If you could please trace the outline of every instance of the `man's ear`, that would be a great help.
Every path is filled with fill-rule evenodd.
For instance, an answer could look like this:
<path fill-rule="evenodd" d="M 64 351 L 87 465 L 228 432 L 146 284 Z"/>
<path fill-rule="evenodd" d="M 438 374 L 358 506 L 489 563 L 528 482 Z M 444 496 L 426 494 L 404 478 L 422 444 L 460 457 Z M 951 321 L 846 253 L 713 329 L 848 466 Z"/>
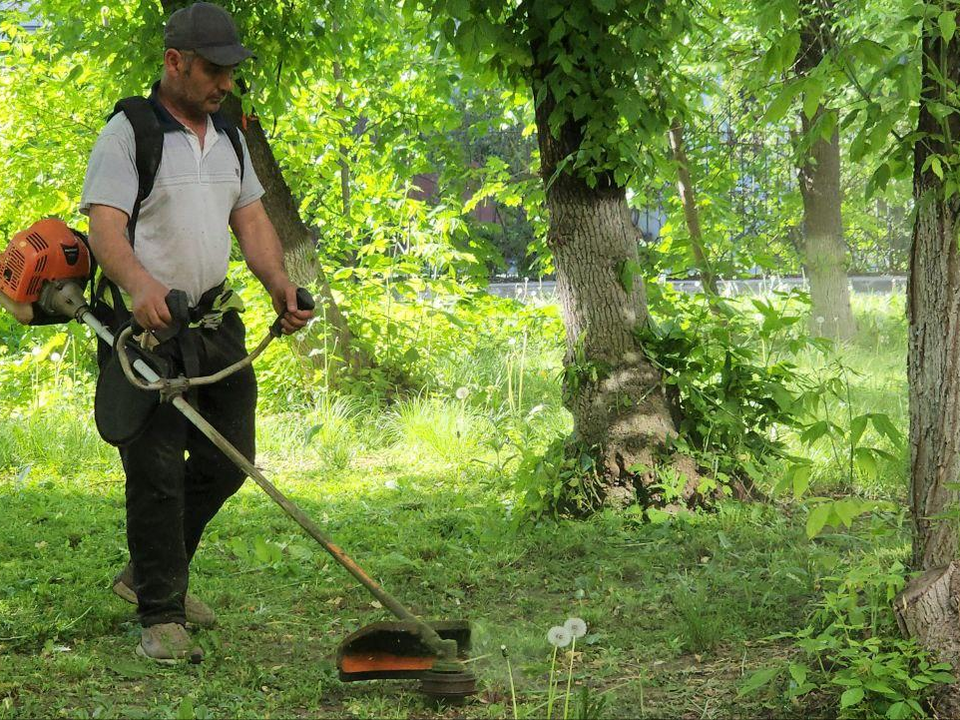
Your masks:
<path fill-rule="evenodd" d="M 184 60 L 182 53 L 178 50 L 173 48 L 166 49 L 163 57 L 165 70 L 173 76 L 178 76 L 182 71 Z"/>

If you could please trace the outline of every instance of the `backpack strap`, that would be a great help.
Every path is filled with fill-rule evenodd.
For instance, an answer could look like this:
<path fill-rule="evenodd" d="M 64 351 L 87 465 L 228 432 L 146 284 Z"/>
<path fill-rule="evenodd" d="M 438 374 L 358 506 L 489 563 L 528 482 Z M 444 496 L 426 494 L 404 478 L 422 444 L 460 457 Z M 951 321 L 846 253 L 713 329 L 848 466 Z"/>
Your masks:
<path fill-rule="evenodd" d="M 135 161 L 139 179 L 137 197 L 128 222 L 128 235 L 132 246 L 135 242 L 135 230 L 142 203 L 152 190 L 163 152 L 164 134 L 155 112 L 148 99 L 138 96 L 121 99 L 115 105 L 113 115 L 123 111 L 133 128 L 135 139 Z"/>
<path fill-rule="evenodd" d="M 224 131 L 229 139 L 231 144 L 238 159 L 240 168 L 240 179 L 242 184 L 244 177 L 245 166 L 244 157 L 244 151 L 240 136 L 240 132 L 236 125 L 227 120 L 223 117 L 222 113 L 218 111 L 212 115 L 213 122 L 215 129 Z"/>

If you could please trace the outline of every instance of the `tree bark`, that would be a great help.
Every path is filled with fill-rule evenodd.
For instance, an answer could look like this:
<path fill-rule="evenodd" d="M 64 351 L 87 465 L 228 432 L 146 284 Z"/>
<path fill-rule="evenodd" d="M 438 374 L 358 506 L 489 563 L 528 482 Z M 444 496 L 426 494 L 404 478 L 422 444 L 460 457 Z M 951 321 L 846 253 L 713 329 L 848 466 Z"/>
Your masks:
<path fill-rule="evenodd" d="M 699 212 L 696 202 L 695 189 L 690 175 L 688 159 L 684 147 L 684 124 L 678 119 L 668 133 L 669 141 L 677 168 L 677 187 L 691 241 L 691 246 L 696 266 L 700 274 L 702 285 L 705 292 L 715 296 L 719 294 L 716 277 L 710 265 L 708 254 L 703 244 Z"/>
<path fill-rule="evenodd" d="M 571 120 L 561 127 L 557 138 L 552 135 L 548 121 L 555 104 L 549 91 L 544 91 L 544 99 L 535 110 L 549 221 L 547 243 L 553 254 L 557 279 L 557 291 L 566 332 L 564 398 L 574 420 L 573 442 L 583 444 L 599 460 L 603 477 L 599 487 L 588 488 L 596 503 L 619 506 L 638 501 L 646 505 L 661 504 L 660 496 L 651 486 L 667 439 L 677 434 L 672 413 L 659 372 L 646 357 L 635 333 L 649 322 L 643 280 L 630 270 L 639 267 L 638 233 L 629 220 L 624 189 L 609 178 L 601 178 L 596 189 L 565 169 L 557 173 L 560 162 L 576 152 L 582 139 L 582 128 Z M 696 503 L 697 470 L 691 460 L 677 457 L 673 465 L 687 478 L 681 497 L 690 504 Z M 533 90 L 536 98 L 541 86 L 535 79 Z"/>
<path fill-rule="evenodd" d="M 855 334 L 856 326 L 851 307 L 847 270 L 847 249 L 844 241 L 841 210 L 842 194 L 840 179 L 840 149 L 838 132 L 835 128 L 829 140 L 819 137 L 811 144 L 800 163 L 798 175 L 803 204 L 803 258 L 810 284 L 812 311 L 810 326 L 812 334 L 848 341 Z M 824 18 L 823 11 L 807 0 L 802 9 L 806 20 L 801 33 L 801 49 L 797 67 L 801 74 L 809 72 L 821 62 L 824 52 L 822 38 Z M 800 113 L 804 136 L 827 109 L 819 103 L 813 117 L 809 119 L 804 111 Z"/>
<path fill-rule="evenodd" d="M 926 573 L 910 582 L 895 604 L 903 633 L 915 637 L 941 660 L 960 667 L 960 621 L 957 611 L 960 594 L 960 576 L 957 572 L 958 537 L 957 484 L 960 480 L 960 259 L 957 222 L 960 200 L 956 195 L 947 200 L 943 181 L 926 164 L 931 155 L 950 156 L 957 151 L 942 138 L 960 138 L 960 119 L 953 113 L 943 125 L 929 112 L 930 102 L 945 102 L 933 77 L 955 78 L 960 70 L 960 44 L 956 36 L 945 46 L 934 23 L 923 30 L 923 78 L 917 140 L 914 147 L 914 197 L 916 212 L 912 242 L 908 286 L 909 343 L 908 370 L 910 416 L 911 474 L 910 484 L 913 525 L 913 567 Z M 951 685 L 937 698 L 936 707 L 940 717 L 960 717 L 960 685 Z M 950 2 L 952 11 L 959 3 Z"/>

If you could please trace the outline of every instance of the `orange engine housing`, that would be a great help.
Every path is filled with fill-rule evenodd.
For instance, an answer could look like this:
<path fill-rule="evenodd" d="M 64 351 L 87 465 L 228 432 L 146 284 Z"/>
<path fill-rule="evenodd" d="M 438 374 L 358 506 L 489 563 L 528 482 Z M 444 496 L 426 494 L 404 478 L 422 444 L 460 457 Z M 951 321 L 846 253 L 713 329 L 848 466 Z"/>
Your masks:
<path fill-rule="evenodd" d="M 16 234 L 0 257 L 0 291 L 15 302 L 30 303 L 37 301 L 44 282 L 51 280 L 79 280 L 85 283 L 90 273 L 90 254 L 86 245 L 77 234 L 59 219 L 49 218 L 35 223 L 27 229 Z"/>

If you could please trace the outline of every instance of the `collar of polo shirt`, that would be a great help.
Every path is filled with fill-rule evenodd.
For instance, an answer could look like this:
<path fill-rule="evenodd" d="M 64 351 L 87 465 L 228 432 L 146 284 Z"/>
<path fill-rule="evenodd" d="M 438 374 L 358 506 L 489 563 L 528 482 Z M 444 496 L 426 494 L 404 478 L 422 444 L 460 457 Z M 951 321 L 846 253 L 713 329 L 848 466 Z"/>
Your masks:
<path fill-rule="evenodd" d="M 159 80 L 153 84 L 148 100 L 156 113 L 162 130 L 168 132 L 182 130 L 186 130 L 186 127 L 178 120 L 174 117 L 159 99 Z M 218 132 L 226 132 L 230 124 L 223 116 L 221 111 L 217 111 L 210 116 L 212 120 L 214 127 Z"/>

